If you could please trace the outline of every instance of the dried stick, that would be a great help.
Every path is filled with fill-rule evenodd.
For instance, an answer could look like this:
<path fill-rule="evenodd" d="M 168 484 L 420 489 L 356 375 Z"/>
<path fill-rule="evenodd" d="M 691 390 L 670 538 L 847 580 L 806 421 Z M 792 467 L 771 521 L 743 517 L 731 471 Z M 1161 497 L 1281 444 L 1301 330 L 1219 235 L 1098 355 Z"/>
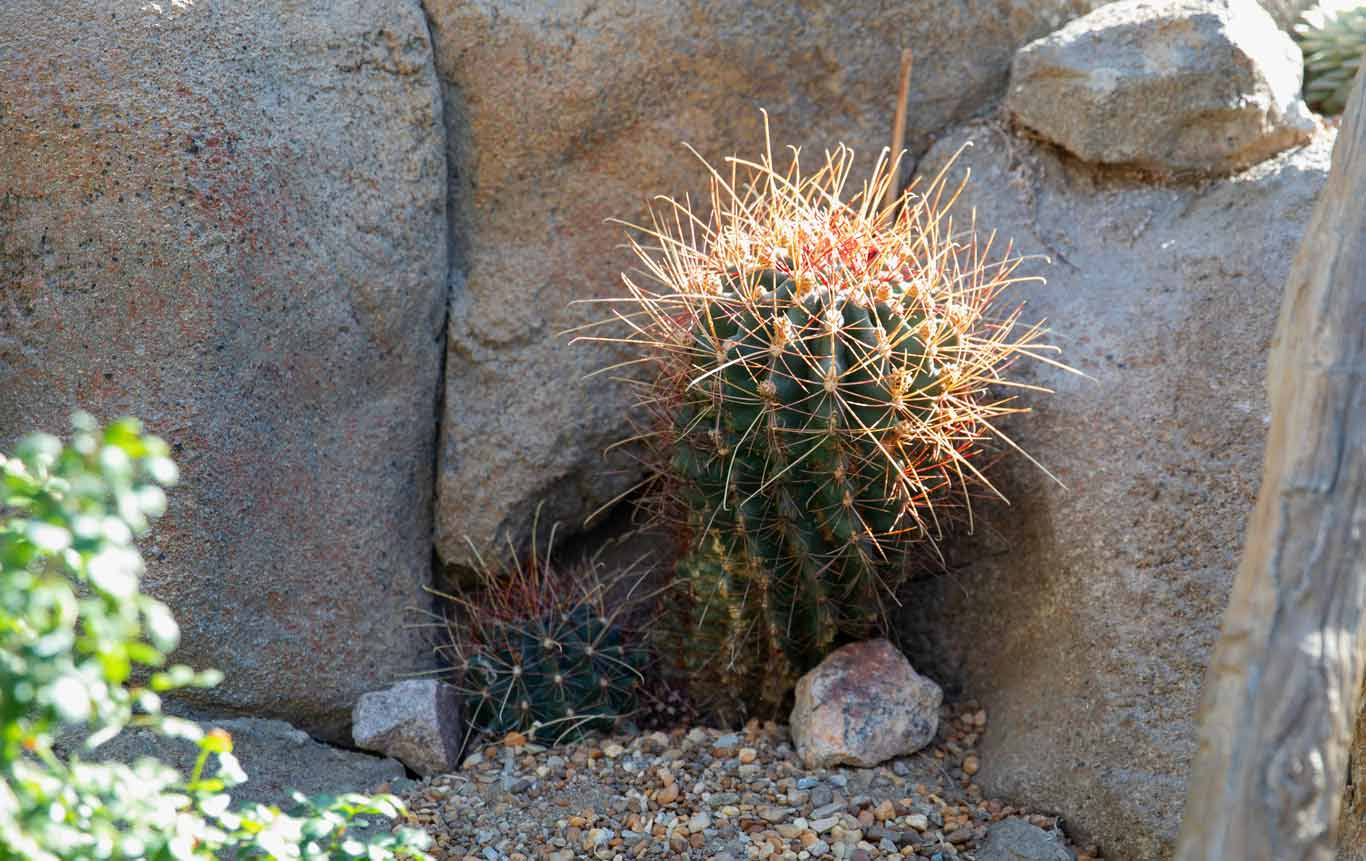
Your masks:
<path fill-rule="evenodd" d="M 899 160 L 904 143 L 907 118 L 907 106 L 913 61 L 913 54 L 911 48 L 905 48 L 901 56 L 899 89 L 890 149 L 888 157 L 892 166 L 892 178 L 886 189 L 883 202 L 883 209 L 890 207 L 899 192 L 900 187 L 901 167 Z"/>

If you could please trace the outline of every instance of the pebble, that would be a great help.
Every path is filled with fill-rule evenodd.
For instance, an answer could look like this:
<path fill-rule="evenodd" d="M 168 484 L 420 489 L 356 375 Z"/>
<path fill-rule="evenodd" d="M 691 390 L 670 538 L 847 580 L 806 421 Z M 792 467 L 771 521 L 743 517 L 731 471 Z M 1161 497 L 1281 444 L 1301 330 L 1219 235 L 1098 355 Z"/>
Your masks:
<path fill-rule="evenodd" d="M 811 791 L 810 800 L 812 804 L 818 807 L 822 807 L 829 804 L 833 796 L 832 790 L 827 786 L 818 783 Z"/>

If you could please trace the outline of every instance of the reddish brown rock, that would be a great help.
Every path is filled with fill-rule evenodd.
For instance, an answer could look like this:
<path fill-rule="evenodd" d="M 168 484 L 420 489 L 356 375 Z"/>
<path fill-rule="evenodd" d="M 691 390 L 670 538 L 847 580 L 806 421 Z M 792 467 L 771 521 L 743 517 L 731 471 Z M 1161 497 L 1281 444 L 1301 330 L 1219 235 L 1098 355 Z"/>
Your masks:
<path fill-rule="evenodd" d="M 935 735 L 942 695 L 939 685 L 915 672 L 904 656 L 890 642 L 880 639 L 839 648 L 798 682 L 795 705 L 790 718 L 791 733 L 799 755 L 810 769 L 845 764 L 870 767 L 897 756 L 912 753 L 928 744 Z"/>

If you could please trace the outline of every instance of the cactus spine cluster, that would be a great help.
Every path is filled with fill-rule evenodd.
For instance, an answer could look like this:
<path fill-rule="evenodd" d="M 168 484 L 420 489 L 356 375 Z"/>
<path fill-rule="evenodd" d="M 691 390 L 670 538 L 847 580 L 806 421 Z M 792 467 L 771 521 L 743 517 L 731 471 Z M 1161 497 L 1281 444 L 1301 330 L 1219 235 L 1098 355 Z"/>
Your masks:
<path fill-rule="evenodd" d="M 625 617 L 634 604 L 639 577 L 628 581 L 629 571 L 610 577 L 595 559 L 571 571 L 559 571 L 550 563 L 550 547 L 539 553 L 534 550 L 525 564 L 513 555 L 509 564 L 497 568 L 480 563 L 477 587 L 459 596 L 445 596 L 457 609 L 445 626 L 448 635 L 438 651 L 456 673 L 456 685 L 464 697 L 467 729 L 496 739 L 516 730 L 544 744 L 573 740 L 589 730 L 610 731 L 618 720 L 636 711 L 638 683 L 643 679 L 644 651 Z"/>
<path fill-rule="evenodd" d="M 879 625 L 903 575 L 906 546 L 938 539 L 946 512 L 965 510 L 973 487 L 986 486 L 976 462 L 995 418 L 1017 410 L 1009 395 L 991 394 L 1013 357 L 1039 353 L 1038 328 L 1020 329 L 1016 314 L 995 315 L 990 308 L 1018 263 L 1007 254 L 995 259 L 970 231 L 955 230 L 942 176 L 921 193 L 909 191 L 886 209 L 879 207 L 892 176 L 882 163 L 859 193 L 842 200 L 853 156 L 840 147 L 815 175 L 803 176 L 795 156 L 788 171 L 775 170 L 771 155 L 757 163 L 734 161 L 729 180 L 712 170 L 711 216 L 706 220 L 675 200 L 657 214 L 646 245 L 633 241 L 651 283 L 625 278 L 627 339 L 657 370 L 643 403 L 652 424 L 641 434 L 662 490 L 659 509 L 681 526 L 686 544 L 676 569 L 686 619 L 674 650 L 699 699 L 730 719 L 775 713 L 794 679 L 840 642 L 865 637 Z"/>
<path fill-rule="evenodd" d="M 1366 5 L 1356 0 L 1345 3 L 1340 1 L 1322 3 L 1306 11 L 1294 29 L 1304 55 L 1304 95 L 1309 105 L 1326 116 L 1343 112 L 1354 79 L 1360 67 L 1363 53 L 1366 49 Z"/>

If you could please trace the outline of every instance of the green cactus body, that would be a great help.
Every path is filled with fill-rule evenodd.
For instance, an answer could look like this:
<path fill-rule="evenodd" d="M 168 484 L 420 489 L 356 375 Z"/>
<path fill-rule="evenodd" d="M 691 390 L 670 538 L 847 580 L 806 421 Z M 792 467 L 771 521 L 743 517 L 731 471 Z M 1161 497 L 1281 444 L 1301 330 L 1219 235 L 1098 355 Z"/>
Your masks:
<path fill-rule="evenodd" d="M 588 605 L 582 603 L 563 616 L 536 620 L 530 624 L 490 623 L 486 642 L 467 656 L 462 685 L 471 727 L 496 738 L 513 731 L 529 732 L 537 741 L 553 743 L 575 738 L 591 729 L 610 730 L 617 719 L 635 710 L 636 684 L 642 663 L 640 652 L 628 646 L 622 631 Z"/>
<path fill-rule="evenodd" d="M 958 336 L 949 326 L 935 327 L 916 301 L 888 283 L 879 296 L 816 286 L 801 287 L 786 272 L 768 268 L 749 275 L 729 274 L 725 289 L 700 304 L 690 354 L 691 385 L 676 419 L 673 467 L 681 481 L 695 546 L 677 565 L 697 615 L 694 634 L 684 642 L 691 675 L 721 689 L 713 699 L 746 701 L 751 713 L 773 712 L 778 706 L 766 677 L 793 678 L 819 661 L 839 641 L 866 637 L 878 626 L 885 592 L 882 581 L 905 539 L 922 532 L 907 502 L 945 483 L 931 474 L 918 476 L 901 439 L 930 423 L 944 387 L 940 370 L 958 351 Z M 713 673 L 700 675 L 696 666 L 711 662 Z"/>
<path fill-rule="evenodd" d="M 1294 28 L 1304 56 L 1304 95 L 1309 105 L 1325 115 L 1342 113 L 1366 48 L 1366 5 L 1346 6 L 1340 3 L 1323 3 L 1305 12 Z"/>
<path fill-rule="evenodd" d="M 928 560 L 951 523 L 970 523 L 971 500 L 979 487 L 999 496 L 981 472 L 982 451 L 996 437 L 997 420 L 1023 411 L 1002 372 L 1016 360 L 1054 352 L 1040 323 L 1020 325 L 1020 309 L 1002 310 L 996 300 L 1015 283 L 1020 257 L 992 252 L 994 235 L 979 235 L 975 220 L 957 225 L 951 213 L 959 194 L 947 181 L 948 167 L 927 183 L 898 193 L 895 163 L 883 159 L 859 190 L 845 194 L 855 155 L 844 146 L 828 152 L 814 174 L 803 170 L 795 150 L 789 167 L 775 167 L 771 146 L 757 162 L 733 158 L 728 173 L 711 167 L 711 201 L 703 213 L 686 198 L 669 200 L 630 243 L 643 265 L 642 280 L 623 275 L 626 294 L 601 332 L 586 326 L 579 340 L 634 346 L 655 372 L 649 385 L 641 386 L 640 417 L 632 438 L 652 476 L 640 495 L 659 521 L 681 532 L 674 577 L 679 590 L 667 596 L 665 655 L 683 671 L 689 693 L 722 720 L 777 716 L 794 680 L 843 641 L 864 638 L 884 627 L 915 548 Z"/>

